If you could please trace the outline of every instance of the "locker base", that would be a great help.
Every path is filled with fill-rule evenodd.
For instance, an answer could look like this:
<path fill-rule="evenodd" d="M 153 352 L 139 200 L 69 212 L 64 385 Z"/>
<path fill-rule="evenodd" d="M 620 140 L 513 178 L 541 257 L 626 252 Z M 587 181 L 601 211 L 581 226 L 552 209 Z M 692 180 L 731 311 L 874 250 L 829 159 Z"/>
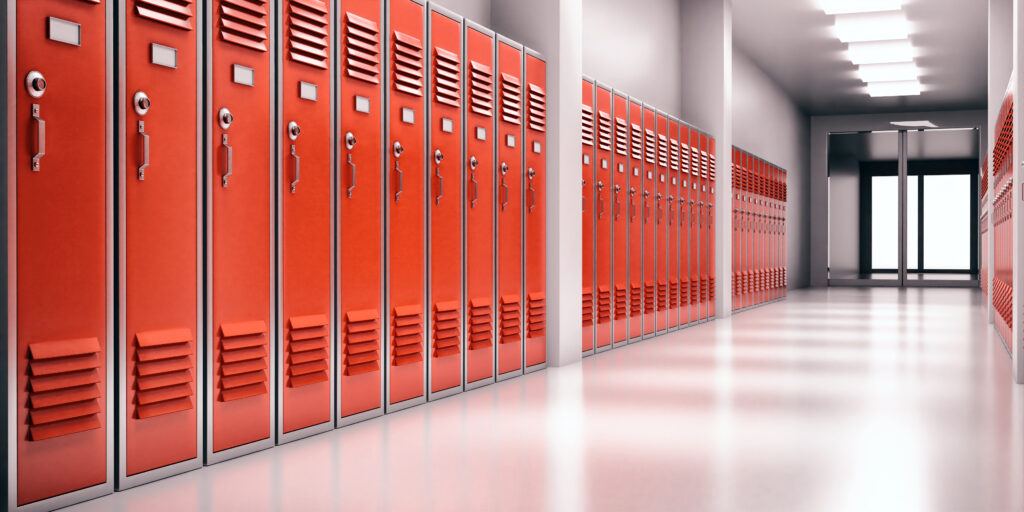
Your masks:
<path fill-rule="evenodd" d="M 534 372 L 545 369 L 548 363 L 544 362 L 532 366 L 526 367 L 523 374 L 528 374 Z"/>
<path fill-rule="evenodd" d="M 115 488 L 116 491 L 120 491 L 180 474 L 201 468 L 203 465 L 200 457 L 194 458 L 129 476 L 119 475 Z"/>
<path fill-rule="evenodd" d="M 381 416 L 385 413 L 383 407 L 379 407 L 377 408 L 359 413 L 336 418 L 335 423 L 335 428 L 339 428 Z"/>
<path fill-rule="evenodd" d="M 630 344 L 638 342 L 643 341 L 644 338 L 641 336 L 640 336 L 628 339 L 626 343 Z"/>
<path fill-rule="evenodd" d="M 426 403 L 426 394 L 421 396 L 417 397 L 393 404 L 387 404 L 385 408 L 385 413 L 389 414 L 403 410 L 412 407 Z"/>
<path fill-rule="evenodd" d="M 582 356 L 585 357 L 589 357 L 594 355 L 597 353 L 596 348 L 592 348 L 592 349 L 585 351 L 582 352 Z"/>
<path fill-rule="evenodd" d="M 598 347 L 595 348 L 595 352 L 598 353 L 604 352 L 613 349 L 613 344 L 609 344 L 604 346 Z"/>
<path fill-rule="evenodd" d="M 612 347 L 613 348 L 618 348 L 626 345 L 629 343 L 628 340 L 622 340 L 617 342 L 613 342 Z"/>
<path fill-rule="evenodd" d="M 108 483 L 100 484 L 20 506 L 15 508 L 16 498 L 15 488 L 16 481 L 10 474 L 8 482 L 12 486 L 7 497 L 9 510 L 23 512 L 49 511 L 73 505 L 113 493 L 114 489 L 112 478 L 113 460 L 108 460 Z"/>
<path fill-rule="evenodd" d="M 499 382 L 513 378 L 523 375 L 523 371 L 520 367 L 520 369 L 510 371 L 503 374 L 499 374 L 496 379 L 498 383 Z"/>
<path fill-rule="evenodd" d="M 205 458 L 205 465 L 209 466 L 215 464 L 270 448 L 275 447 L 275 435 L 271 433 L 271 436 L 266 439 L 227 449 L 215 452 L 207 451 Z M 210 441 L 208 436 L 207 442 Z"/>
<path fill-rule="evenodd" d="M 786 298 L 784 297 L 785 296 L 770 300 L 753 305 L 734 310 L 733 313 L 737 313 L 761 307 L 767 305 L 782 301 Z"/>
<path fill-rule="evenodd" d="M 335 429 L 333 421 L 328 421 L 326 422 L 285 433 L 280 431 L 280 425 L 278 426 L 279 430 L 276 441 L 276 445 L 280 445 Z"/>
<path fill-rule="evenodd" d="M 463 386 L 460 385 L 436 392 L 428 392 L 427 401 L 432 401 L 441 399 L 445 398 L 461 393 L 463 390 Z"/>
<path fill-rule="evenodd" d="M 468 382 L 464 383 L 463 387 L 464 391 L 468 391 L 479 388 L 489 385 L 494 384 L 496 381 L 494 377 L 487 377 L 489 378 L 480 379 L 472 382 Z"/>

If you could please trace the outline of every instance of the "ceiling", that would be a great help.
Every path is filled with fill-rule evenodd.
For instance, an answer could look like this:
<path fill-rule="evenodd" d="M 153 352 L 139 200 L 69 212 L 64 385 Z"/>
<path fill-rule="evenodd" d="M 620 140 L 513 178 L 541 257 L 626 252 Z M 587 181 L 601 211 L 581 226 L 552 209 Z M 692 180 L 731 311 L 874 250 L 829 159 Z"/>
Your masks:
<path fill-rule="evenodd" d="M 733 45 L 748 56 L 767 74 L 809 115 L 826 115 L 974 109 L 986 109 L 987 71 L 987 2 L 958 0 L 906 0 L 904 10 L 911 25 L 911 41 L 918 54 L 915 60 L 920 70 L 924 92 L 919 96 L 871 98 L 864 91 L 864 85 L 856 75 L 856 67 L 846 59 L 845 46 L 831 33 L 832 17 L 824 14 L 816 0 L 733 0 Z"/>

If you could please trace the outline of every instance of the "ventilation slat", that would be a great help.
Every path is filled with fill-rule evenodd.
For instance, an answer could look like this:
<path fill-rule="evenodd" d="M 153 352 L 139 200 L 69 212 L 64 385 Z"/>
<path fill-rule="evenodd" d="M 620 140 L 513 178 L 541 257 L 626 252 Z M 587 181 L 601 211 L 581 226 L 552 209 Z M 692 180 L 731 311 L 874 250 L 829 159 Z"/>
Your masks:
<path fill-rule="evenodd" d="M 380 35 L 377 23 L 358 16 L 352 13 L 346 13 L 346 72 L 349 77 L 374 84 L 380 84 Z"/>
<path fill-rule="evenodd" d="M 594 146 L 595 142 L 594 117 L 592 108 L 587 105 L 582 105 L 582 130 L 583 144 L 590 146 Z"/>
<path fill-rule="evenodd" d="M 394 84 L 397 91 L 416 96 L 423 96 L 423 59 L 422 44 L 419 39 L 395 30 L 394 37 L 393 58 Z"/>
<path fill-rule="evenodd" d="M 629 131 L 627 122 L 623 118 L 615 117 L 615 152 L 620 155 L 624 156 L 628 156 Z"/>
<path fill-rule="evenodd" d="M 531 83 L 528 88 L 529 102 L 529 127 L 535 131 L 544 132 L 546 128 L 546 94 L 544 89 L 537 85 Z"/>
<path fill-rule="evenodd" d="M 607 112 L 599 111 L 598 114 L 598 146 L 600 150 L 610 151 L 612 146 L 612 136 L 611 117 Z"/>
<path fill-rule="evenodd" d="M 435 99 L 440 103 L 459 108 L 461 104 L 460 67 L 459 55 L 439 47 L 434 47 L 434 73 Z"/>
<path fill-rule="evenodd" d="M 288 29 L 290 57 L 295 61 L 323 69 L 327 69 L 329 56 L 329 35 L 327 9 L 326 4 L 319 0 L 292 0 L 290 4 Z"/>
<path fill-rule="evenodd" d="M 193 16 L 192 7 L 192 0 L 135 0 L 135 11 L 137 15 L 150 20 L 186 30 L 192 30 L 191 20 Z"/>
<path fill-rule="evenodd" d="M 222 40 L 258 51 L 264 52 L 268 51 L 267 44 L 268 35 L 267 8 L 265 0 L 222 0 L 220 6 L 220 35 Z"/>
<path fill-rule="evenodd" d="M 522 89 L 520 79 L 513 75 L 506 73 L 501 73 L 500 81 L 501 91 L 502 121 L 513 124 L 520 125 L 522 121 Z"/>

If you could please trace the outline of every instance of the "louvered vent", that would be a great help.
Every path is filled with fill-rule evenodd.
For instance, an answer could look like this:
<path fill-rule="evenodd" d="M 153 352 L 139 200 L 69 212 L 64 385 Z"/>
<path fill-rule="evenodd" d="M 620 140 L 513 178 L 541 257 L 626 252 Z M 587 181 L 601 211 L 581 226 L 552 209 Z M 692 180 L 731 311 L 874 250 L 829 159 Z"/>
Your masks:
<path fill-rule="evenodd" d="M 690 157 L 691 153 L 690 148 L 687 144 L 684 143 L 680 145 L 680 157 L 681 171 L 686 174 L 690 174 Z"/>
<path fill-rule="evenodd" d="M 469 337 L 469 350 L 477 350 L 493 347 L 493 329 L 492 308 L 490 300 L 486 298 L 475 298 L 470 300 Z"/>
<path fill-rule="evenodd" d="M 663 135 L 658 134 L 658 165 L 661 167 L 668 167 L 668 142 L 667 138 Z"/>
<path fill-rule="evenodd" d="M 423 326 L 422 305 L 416 305 L 398 306 L 394 308 L 393 315 L 392 346 L 393 355 L 392 360 L 392 366 L 400 366 L 417 363 L 423 361 Z"/>
<path fill-rule="evenodd" d="M 628 131 L 628 126 L 625 120 L 616 117 L 615 122 L 615 150 L 618 155 L 628 156 L 628 140 L 629 136 Z"/>
<path fill-rule="evenodd" d="M 140 419 L 192 409 L 194 390 L 193 386 L 192 333 L 188 328 L 141 332 L 136 335 L 135 368 L 135 416 Z"/>
<path fill-rule="evenodd" d="M 595 141 L 594 120 L 593 111 L 591 107 L 587 105 L 582 105 L 582 130 L 583 144 L 590 146 L 594 145 Z"/>
<path fill-rule="evenodd" d="M 609 286 L 599 286 L 597 299 L 598 299 L 597 311 L 598 323 L 603 324 L 609 322 L 611 318 L 611 294 Z"/>
<path fill-rule="evenodd" d="M 700 285 L 700 302 L 707 302 L 708 296 L 708 283 L 707 278 L 701 278 Z"/>
<path fill-rule="evenodd" d="M 193 16 L 192 7 L 192 0 L 135 0 L 135 7 L 136 14 L 147 19 L 186 30 L 192 30 L 191 20 Z"/>
<path fill-rule="evenodd" d="M 319 315 L 297 316 L 289 318 L 289 328 L 288 358 L 287 370 L 289 387 L 298 387 L 316 383 L 328 381 L 329 359 L 328 343 L 329 323 L 326 315 Z"/>
<path fill-rule="evenodd" d="M 350 13 L 346 13 L 346 38 L 345 42 L 346 56 L 346 72 L 349 77 L 375 84 L 380 84 L 380 36 L 378 24 L 374 22 Z"/>
<path fill-rule="evenodd" d="M 535 292 L 528 294 L 527 337 L 534 338 L 544 336 L 546 327 L 546 302 L 544 293 Z"/>
<path fill-rule="evenodd" d="M 255 50 L 264 52 L 268 51 L 267 44 L 268 35 L 267 12 L 267 2 L 263 0 L 222 0 L 220 4 L 220 35 L 222 40 Z"/>
<path fill-rule="evenodd" d="M 611 118 L 609 114 L 599 110 L 598 121 L 598 142 L 600 150 L 610 151 L 612 143 L 612 133 Z"/>
<path fill-rule="evenodd" d="M 493 115 L 493 76 L 492 69 L 488 66 L 479 63 L 475 61 L 470 61 L 471 97 L 470 105 L 473 112 L 480 115 L 489 117 Z"/>
<path fill-rule="evenodd" d="M 643 158 L 643 137 L 641 128 L 636 124 L 631 124 L 631 158 L 640 162 Z"/>
<path fill-rule="evenodd" d="M 582 291 L 582 324 L 584 327 L 594 325 L 594 303 L 593 292 L 591 288 L 584 288 Z"/>
<path fill-rule="evenodd" d="M 521 309 L 520 300 L 518 295 L 505 295 L 500 298 L 501 324 L 500 322 L 501 331 L 499 341 L 502 344 L 521 341 Z"/>
<path fill-rule="evenodd" d="M 671 140 L 669 144 L 670 160 L 670 165 L 672 170 L 678 171 L 680 168 L 680 159 L 679 146 L 677 140 Z"/>
<path fill-rule="evenodd" d="M 645 283 L 644 288 L 644 313 L 651 313 L 655 311 L 657 307 L 656 298 L 656 286 L 652 283 Z"/>
<path fill-rule="evenodd" d="M 700 151 L 700 161 L 701 177 L 707 180 L 708 176 L 708 170 L 709 166 L 708 155 L 705 151 Z"/>
<path fill-rule="evenodd" d="M 698 280 L 690 281 L 690 304 L 692 305 L 697 304 L 700 300 L 700 291 L 701 285 Z"/>
<path fill-rule="evenodd" d="M 329 57 L 328 28 L 329 23 L 327 6 L 322 0 L 291 0 L 289 7 L 289 49 L 292 60 L 327 70 Z"/>
<path fill-rule="evenodd" d="M 684 279 L 679 281 L 679 305 L 685 307 L 689 302 L 689 281 Z"/>
<path fill-rule="evenodd" d="M 655 164 L 655 156 L 656 138 L 654 132 L 648 129 L 644 131 L 645 135 L 645 144 L 644 149 L 645 159 L 648 164 Z"/>
<path fill-rule="evenodd" d="M 659 311 L 663 311 L 667 309 L 667 291 L 667 284 L 663 281 L 659 281 L 657 285 L 657 308 Z"/>
<path fill-rule="evenodd" d="M 700 176 L 701 163 L 699 151 L 695 148 L 691 148 L 690 153 L 690 170 L 692 175 L 696 178 Z"/>
<path fill-rule="evenodd" d="M 518 125 L 521 124 L 522 116 L 522 90 L 520 80 L 518 77 L 505 73 L 501 73 L 501 92 L 502 120 L 506 122 Z"/>
<path fill-rule="evenodd" d="M 226 323 L 221 325 L 221 359 L 220 364 L 219 401 L 230 401 L 268 393 L 268 378 L 267 367 L 268 347 L 266 335 L 266 324 L 262 321 L 248 321 L 250 322 Z"/>
<path fill-rule="evenodd" d="M 100 428 L 100 415 L 102 411 L 99 400 L 101 396 L 100 383 L 100 344 L 96 338 L 31 343 L 28 348 L 29 364 L 29 439 L 35 441 Z"/>
<path fill-rule="evenodd" d="M 709 157 L 709 178 L 712 182 L 716 180 L 716 158 L 714 154 L 710 154 Z"/>
<path fill-rule="evenodd" d="M 435 100 L 440 103 L 457 108 L 461 106 L 461 83 L 460 60 L 458 55 L 442 48 L 434 47 L 434 67 L 433 71 Z"/>
<path fill-rule="evenodd" d="M 394 85 L 396 90 L 410 95 L 423 96 L 423 58 L 422 43 L 419 39 L 395 30 L 394 35 L 393 62 L 394 76 Z"/>
<path fill-rule="evenodd" d="M 529 86 L 529 124 L 530 128 L 536 131 L 543 132 L 546 130 L 546 94 L 544 89 L 532 83 Z"/>
<path fill-rule="evenodd" d="M 459 307 L 458 302 L 441 302 L 434 305 L 433 312 L 433 357 L 438 358 L 453 356 L 460 354 L 460 330 Z"/>
<path fill-rule="evenodd" d="M 375 372 L 380 370 L 380 344 L 379 315 L 377 309 L 357 310 L 346 312 L 345 334 L 344 375 L 352 376 Z"/>
<path fill-rule="evenodd" d="M 669 283 L 668 288 L 669 286 L 668 308 L 673 309 L 677 308 L 679 304 L 679 284 L 673 281 Z"/>
<path fill-rule="evenodd" d="M 630 296 L 630 315 L 634 317 L 640 316 L 642 313 L 642 286 L 638 285 L 631 285 Z"/>
<path fill-rule="evenodd" d="M 628 315 L 628 290 L 622 286 L 615 286 L 615 320 L 625 319 Z"/>

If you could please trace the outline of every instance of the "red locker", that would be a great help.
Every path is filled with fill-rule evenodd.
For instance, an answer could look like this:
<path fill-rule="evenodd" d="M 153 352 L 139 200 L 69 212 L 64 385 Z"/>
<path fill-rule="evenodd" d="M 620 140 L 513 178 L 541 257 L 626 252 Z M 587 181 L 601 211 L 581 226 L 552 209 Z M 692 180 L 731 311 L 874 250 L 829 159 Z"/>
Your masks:
<path fill-rule="evenodd" d="M 22 0 L 6 4 L 8 39 L 17 45 L 8 47 L 7 154 L 7 344 L 9 368 L 6 387 L 14 403 L 9 402 L 6 505 L 11 508 L 29 504 L 40 509 L 52 509 L 111 492 L 113 484 L 113 389 L 113 209 L 112 196 L 113 140 L 110 98 L 113 93 L 113 70 L 108 67 L 112 49 L 112 2 Z"/>
<path fill-rule="evenodd" d="M 690 128 L 681 122 L 679 128 L 680 180 L 677 201 L 677 220 L 680 239 L 679 262 L 679 323 L 682 327 L 693 321 L 690 314 L 690 281 L 691 239 L 690 212 L 691 208 L 689 204 L 691 178 L 690 169 L 691 165 L 689 140 Z"/>
<path fill-rule="evenodd" d="M 383 410 L 384 373 L 381 366 L 382 342 L 382 253 L 383 249 L 382 160 L 383 141 L 380 127 L 383 120 L 382 66 L 383 46 L 381 42 L 382 6 L 379 0 L 340 0 L 338 38 L 341 47 L 337 78 L 339 83 L 338 137 L 335 142 L 338 173 L 337 190 L 338 318 L 339 325 L 338 368 L 338 424 L 342 425 L 380 414 Z"/>
<path fill-rule="evenodd" d="M 629 154 L 629 103 L 626 97 L 617 93 L 613 97 L 613 113 L 615 122 L 614 137 L 612 204 L 611 208 L 612 222 L 612 270 L 614 297 L 613 345 L 624 343 L 628 341 L 629 295 L 628 262 L 629 252 L 629 171 L 630 167 Z"/>
<path fill-rule="evenodd" d="M 707 249 L 708 264 L 707 269 L 707 303 L 707 317 L 712 320 L 716 314 L 716 244 L 715 219 L 717 159 L 716 154 L 716 140 L 709 135 L 707 140 L 708 162 L 707 197 L 706 201 L 707 211 L 706 217 Z"/>
<path fill-rule="evenodd" d="M 280 359 L 276 370 L 279 376 L 277 388 L 279 404 L 277 441 L 284 442 L 333 428 L 334 409 L 332 351 L 334 346 L 332 317 L 333 241 L 332 102 L 332 70 L 330 20 L 334 16 L 325 0 L 285 0 L 279 4 L 278 19 L 280 30 L 279 92 L 277 186 L 278 212 L 278 317 L 280 321 L 276 334 Z"/>
<path fill-rule="evenodd" d="M 665 278 L 668 290 L 667 319 L 667 328 L 671 330 L 678 329 L 680 322 L 679 318 L 680 292 L 679 282 L 680 274 L 680 223 L 678 219 L 678 199 L 680 191 L 681 175 L 680 170 L 679 121 L 674 118 L 668 118 L 669 168 L 667 183 L 668 190 L 665 202 L 665 217 L 668 231 L 667 240 L 667 274 Z"/>
<path fill-rule="evenodd" d="M 657 150 L 656 123 L 656 114 L 650 107 L 645 105 L 642 113 L 643 129 L 642 195 L 641 199 L 643 230 L 642 256 L 643 268 L 643 314 L 642 321 L 644 338 L 654 335 L 656 331 L 656 305 L 657 253 L 656 242 L 657 222 L 655 210 L 655 203 L 657 191 L 657 177 L 656 154 Z"/>
<path fill-rule="evenodd" d="M 762 294 L 762 280 L 764 265 L 764 214 L 762 190 L 761 186 L 766 164 L 763 160 L 756 159 L 756 170 L 752 185 L 754 201 L 753 205 L 755 218 L 754 226 L 754 268 L 752 274 L 753 281 L 752 290 L 752 301 L 755 306 L 763 301 Z"/>
<path fill-rule="evenodd" d="M 520 145 L 522 141 L 523 92 L 522 81 L 523 49 L 517 43 L 498 37 L 496 52 L 500 114 L 496 123 L 496 159 L 499 171 L 497 178 L 497 301 L 500 313 L 499 342 L 497 349 L 497 379 L 523 374 L 522 262 L 522 151 Z"/>
<path fill-rule="evenodd" d="M 643 334 L 643 301 L 644 295 L 643 252 L 644 230 L 643 219 L 643 200 L 644 180 L 643 176 L 644 156 L 643 107 L 639 102 L 632 99 L 629 103 L 630 142 L 630 164 L 628 198 L 628 214 L 629 266 L 628 277 L 630 285 L 629 297 L 630 303 L 630 315 L 628 327 L 630 341 L 639 341 Z"/>
<path fill-rule="evenodd" d="M 594 298 L 595 270 L 594 254 L 596 239 L 596 205 L 595 201 L 596 177 L 593 162 L 595 155 L 596 132 L 594 108 L 595 87 L 592 81 L 584 77 L 582 84 L 582 200 L 582 261 L 581 265 L 582 275 L 582 351 L 589 355 L 595 352 L 596 331 L 594 324 L 596 310 Z"/>
<path fill-rule="evenodd" d="M 595 276 L 594 287 L 596 291 L 596 339 L 595 344 L 598 351 L 612 347 L 612 324 L 611 255 L 612 191 L 612 94 L 610 89 L 599 86 L 596 89 L 595 106 L 597 129 L 597 144 L 593 166 L 595 170 L 595 190 L 594 207 L 596 211 L 594 241 L 595 239 L 594 262 Z"/>
<path fill-rule="evenodd" d="M 387 145 L 387 256 L 388 310 L 390 317 L 389 363 L 386 408 L 388 412 L 425 402 L 426 370 L 424 356 L 425 296 L 425 125 L 425 62 L 424 58 L 425 6 L 419 0 L 388 0 L 388 53 L 392 79 L 388 90 Z"/>
<path fill-rule="evenodd" d="M 277 186 L 271 169 L 277 136 L 270 113 L 274 103 L 272 16 L 268 4 L 257 4 L 242 0 L 216 0 L 209 3 L 210 25 L 207 74 L 209 93 L 208 186 L 207 267 L 207 305 L 210 322 L 207 329 L 207 360 L 213 361 L 206 373 L 209 380 L 207 402 L 207 463 L 213 463 L 273 445 L 275 398 L 268 387 L 275 379 L 275 355 L 269 340 L 274 328 L 272 311 L 274 238 L 272 187 Z"/>
<path fill-rule="evenodd" d="M 708 315 L 708 265 L 709 247 L 707 206 L 708 202 L 708 174 L 709 170 L 708 153 L 708 136 L 702 132 L 699 136 L 700 158 L 700 183 L 698 201 L 698 227 L 700 234 L 700 245 L 701 249 L 699 254 L 700 266 L 699 272 L 700 278 L 700 306 L 698 312 L 698 319 L 707 321 Z"/>
<path fill-rule="evenodd" d="M 528 109 L 523 138 L 525 181 L 523 188 L 524 202 L 524 239 L 523 244 L 524 292 L 526 296 L 526 337 L 524 351 L 524 368 L 527 372 L 543 368 L 546 362 L 546 141 L 546 62 L 535 52 L 526 48 L 524 67 L 526 88 L 525 97 Z"/>
<path fill-rule="evenodd" d="M 200 407 L 198 396 L 202 388 L 203 362 L 198 351 L 200 274 L 202 269 L 200 208 L 202 194 L 199 122 L 201 71 L 197 52 L 201 43 L 202 12 L 189 4 L 173 15 L 163 15 L 141 2 L 129 7 L 119 2 L 121 24 L 120 117 L 121 123 L 119 165 L 120 284 L 119 377 L 124 392 L 120 398 L 119 430 L 124 448 L 119 453 L 118 490 L 156 479 L 150 470 L 162 468 L 159 477 L 201 466 Z"/>
<path fill-rule="evenodd" d="M 740 184 L 742 180 L 742 152 L 733 146 L 732 153 L 732 188 L 731 192 L 732 210 L 732 268 L 732 297 L 734 311 L 741 309 L 742 305 L 740 297 L 743 247 L 742 231 L 743 227 L 743 221 L 741 213 L 741 193 Z"/>
<path fill-rule="evenodd" d="M 494 200 L 495 176 L 493 136 L 494 118 L 494 36 L 492 32 L 472 24 L 466 20 L 464 74 L 468 79 L 466 92 L 465 127 L 466 153 L 464 160 L 466 166 L 465 223 L 465 295 L 469 313 L 465 354 L 465 389 L 494 382 L 495 362 L 494 333 L 494 237 L 495 205 Z"/>
<path fill-rule="evenodd" d="M 689 322 L 696 322 L 704 319 L 700 314 L 701 266 L 701 251 L 703 247 L 700 232 L 700 210 L 703 205 L 700 202 L 701 169 L 700 152 L 700 133 L 694 129 L 688 129 L 690 165 L 690 186 L 688 190 L 689 237 L 690 243 L 688 250 L 689 256 L 690 279 L 689 288 Z"/>
<path fill-rule="evenodd" d="M 654 196 L 655 252 L 656 278 L 656 331 L 663 332 L 668 328 L 667 316 L 668 300 L 668 264 L 667 259 L 668 255 L 667 204 L 669 176 L 668 167 L 669 161 L 668 128 L 668 121 L 666 116 L 659 112 L 656 116 L 657 153 Z"/>
<path fill-rule="evenodd" d="M 462 56 L 462 19 L 432 6 L 429 15 L 430 53 L 428 134 L 429 204 L 429 254 L 430 268 L 429 287 L 430 321 L 429 382 L 428 399 L 438 398 L 462 390 L 462 189 L 462 158 L 462 87 L 461 78 Z"/>

